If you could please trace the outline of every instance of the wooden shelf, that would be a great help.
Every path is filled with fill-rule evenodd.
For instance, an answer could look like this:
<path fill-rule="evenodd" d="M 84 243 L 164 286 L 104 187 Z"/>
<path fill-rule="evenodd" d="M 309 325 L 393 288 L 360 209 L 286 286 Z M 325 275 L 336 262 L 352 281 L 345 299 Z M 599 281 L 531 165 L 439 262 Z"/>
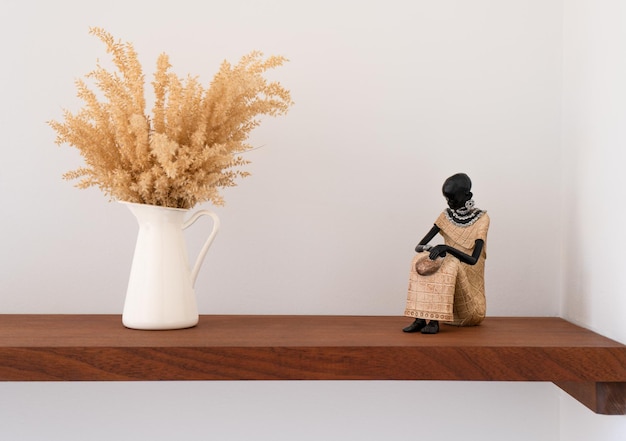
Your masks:
<path fill-rule="evenodd" d="M 171 331 L 141 331 L 125 329 L 118 315 L 0 315 L 0 381 L 145 381 L 168 380 L 446 380 L 479 381 L 552 381 L 594 411 L 605 414 L 626 414 L 626 346 L 558 318 L 516 318 L 488 317 L 481 326 L 469 328 L 443 326 L 438 335 L 406 334 L 400 329 L 412 321 L 404 317 L 328 316 L 201 316 L 199 325 L 190 329 Z"/>

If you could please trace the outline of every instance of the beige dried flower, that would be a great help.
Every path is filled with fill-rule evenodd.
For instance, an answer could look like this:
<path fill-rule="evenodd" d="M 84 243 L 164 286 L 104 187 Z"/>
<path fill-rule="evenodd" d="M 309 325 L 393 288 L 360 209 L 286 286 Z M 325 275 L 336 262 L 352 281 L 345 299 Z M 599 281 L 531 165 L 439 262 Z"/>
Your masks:
<path fill-rule="evenodd" d="M 78 113 L 64 112 L 64 122 L 48 121 L 57 134 L 56 143 L 60 145 L 66 143 L 78 149 L 85 160 L 86 166 L 66 173 L 64 179 L 81 179 L 76 186 L 83 188 L 98 186 L 104 193 L 117 200 L 179 208 L 190 208 L 201 202 L 210 201 L 218 206 L 224 204 L 218 189 L 236 185 L 236 178 L 248 176 L 238 168 L 248 163 L 240 154 L 252 148 L 246 142 L 252 129 L 259 125 L 258 117 L 262 115 L 277 116 L 285 114 L 293 103 L 289 92 L 277 82 L 268 82 L 261 74 L 286 62 L 286 58 L 274 56 L 264 59 L 261 52 L 253 52 L 244 56 L 235 67 L 224 61 L 207 89 L 195 77 L 180 78 L 170 71 L 171 66 L 167 54 L 159 55 L 153 83 L 155 101 L 151 118 L 145 113 L 144 75 L 132 43 L 118 42 L 102 28 L 91 28 L 90 33 L 96 36 L 105 44 L 117 70 L 111 73 L 99 65 L 85 77 L 94 82 L 101 94 L 95 94 L 82 79 L 76 82 L 79 97 L 86 105 Z"/>

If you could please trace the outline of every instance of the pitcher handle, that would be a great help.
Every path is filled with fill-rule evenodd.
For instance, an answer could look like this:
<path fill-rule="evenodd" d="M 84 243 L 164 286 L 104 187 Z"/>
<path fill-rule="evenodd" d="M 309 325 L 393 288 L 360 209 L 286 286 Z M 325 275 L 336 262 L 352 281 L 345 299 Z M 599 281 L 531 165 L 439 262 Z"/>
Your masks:
<path fill-rule="evenodd" d="M 191 277 L 192 287 L 195 286 L 195 282 L 201 266 L 208 251 L 220 227 L 220 220 L 216 214 L 208 210 L 201 210 L 194 213 L 183 225 L 183 230 L 187 228 L 197 221 L 202 216 L 210 216 L 213 221 L 213 228 L 208 238 L 199 253 L 191 273 Z"/>

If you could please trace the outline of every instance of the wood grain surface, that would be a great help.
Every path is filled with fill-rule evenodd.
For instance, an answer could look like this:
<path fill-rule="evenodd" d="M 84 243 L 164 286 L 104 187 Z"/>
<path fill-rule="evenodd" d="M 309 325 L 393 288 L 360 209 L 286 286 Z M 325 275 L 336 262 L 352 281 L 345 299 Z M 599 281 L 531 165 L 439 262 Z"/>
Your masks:
<path fill-rule="evenodd" d="M 492 381 L 548 381 L 556 383 L 596 412 L 623 414 L 626 410 L 624 388 L 626 381 L 626 346 L 558 318 L 488 317 L 481 326 L 466 328 L 443 326 L 438 335 L 406 334 L 400 330 L 413 320 L 404 317 L 368 316 L 251 316 L 215 315 L 201 316 L 198 326 L 188 329 L 169 331 L 139 331 L 124 328 L 119 315 L 0 315 L 0 381 L 110 381 L 185 380 L 469 380 Z"/>

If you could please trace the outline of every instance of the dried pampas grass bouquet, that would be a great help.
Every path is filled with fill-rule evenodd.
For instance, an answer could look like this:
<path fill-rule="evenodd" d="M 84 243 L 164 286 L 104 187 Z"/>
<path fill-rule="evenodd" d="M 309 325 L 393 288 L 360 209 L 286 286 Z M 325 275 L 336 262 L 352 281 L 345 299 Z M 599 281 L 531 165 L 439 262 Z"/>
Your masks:
<path fill-rule="evenodd" d="M 153 82 L 154 104 L 150 117 L 145 112 L 144 75 L 133 45 L 116 40 L 102 28 L 91 28 L 89 32 L 104 42 L 117 70 L 112 73 L 99 65 L 84 77 L 99 89 L 98 94 L 90 88 L 85 80 L 77 80 L 78 97 L 85 103 L 84 108 L 75 114 L 64 110 L 64 121 L 48 121 L 57 134 L 56 144 L 68 144 L 78 149 L 86 162 L 85 166 L 64 174 L 65 179 L 79 179 L 78 188 L 96 186 L 114 200 L 186 209 L 208 200 L 217 206 L 224 204 L 218 189 L 236 185 L 235 179 L 249 175 L 238 168 L 248 162 L 239 154 L 252 148 L 246 142 L 252 129 L 260 124 L 259 115 L 277 116 L 285 114 L 293 103 L 289 92 L 277 82 L 268 82 L 262 75 L 266 71 L 280 66 L 288 60 L 279 56 L 264 58 L 261 52 L 252 52 L 244 57 L 234 66 L 224 61 L 208 87 L 204 88 L 195 77 L 180 78 L 169 70 L 171 66 L 167 54 L 161 54 L 158 58 Z"/>

